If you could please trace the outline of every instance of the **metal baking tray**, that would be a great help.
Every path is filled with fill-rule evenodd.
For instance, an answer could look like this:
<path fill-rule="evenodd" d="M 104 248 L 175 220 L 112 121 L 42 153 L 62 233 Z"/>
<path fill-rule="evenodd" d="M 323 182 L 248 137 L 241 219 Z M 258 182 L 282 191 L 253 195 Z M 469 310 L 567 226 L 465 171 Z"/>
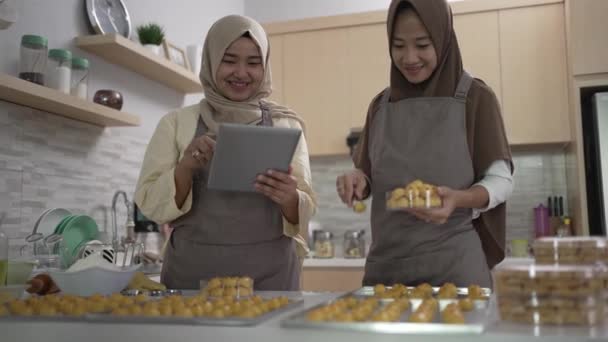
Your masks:
<path fill-rule="evenodd" d="M 351 294 L 359 296 L 374 296 L 374 286 L 364 286 L 352 292 Z M 460 298 L 468 296 L 468 287 L 457 287 L 457 293 Z M 481 288 L 482 292 L 485 297 L 490 297 L 493 291 L 489 288 Z M 434 296 L 438 294 L 440 287 L 432 287 Z M 408 290 L 412 290 L 416 287 L 407 286 Z M 386 286 L 387 291 L 392 288 L 391 286 Z"/>
<path fill-rule="evenodd" d="M 303 299 L 298 296 L 287 296 L 290 302 L 285 306 L 254 318 L 226 317 L 228 318 L 195 317 L 191 318 L 173 317 L 168 317 L 164 316 L 158 317 L 132 316 L 116 316 L 102 313 L 98 314 L 89 313 L 78 317 L 61 315 L 53 316 L 16 316 L 10 315 L 4 316 L 0 316 L 0 321 L 55 322 L 71 322 L 135 324 L 170 324 L 193 325 L 235 326 L 254 326 L 303 304 Z M 267 299 L 279 296 L 260 293 L 253 293 Z M 183 291 L 184 298 L 199 292 L 197 291 Z M 152 296 L 150 300 L 159 299 Z"/>
<path fill-rule="evenodd" d="M 416 323 L 408 322 L 409 316 L 421 303 L 422 299 L 410 299 L 410 308 L 403 313 L 398 322 L 335 322 L 329 321 L 321 322 L 308 320 L 306 316 L 309 312 L 326 305 L 330 304 L 340 298 L 353 297 L 360 299 L 373 296 L 373 287 L 364 287 L 333 300 L 327 301 L 309 309 L 290 316 L 281 322 L 281 326 L 288 328 L 330 329 L 397 334 L 481 334 L 488 322 L 489 307 L 488 300 L 474 300 L 473 311 L 463 312 L 466 324 L 446 324 L 441 321 L 441 312 L 447 305 L 456 301 L 456 299 L 438 299 L 439 309 L 431 323 Z M 459 297 L 465 297 L 468 292 L 466 288 L 458 288 Z M 395 300 L 394 299 L 379 299 L 381 307 Z M 484 293 L 491 294 L 491 289 L 484 289 Z"/>

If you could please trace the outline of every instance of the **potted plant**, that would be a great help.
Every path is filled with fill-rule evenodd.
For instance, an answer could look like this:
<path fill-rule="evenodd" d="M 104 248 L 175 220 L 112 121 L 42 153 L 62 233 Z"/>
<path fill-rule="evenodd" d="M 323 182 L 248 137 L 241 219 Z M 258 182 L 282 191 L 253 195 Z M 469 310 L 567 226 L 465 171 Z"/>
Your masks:
<path fill-rule="evenodd" d="M 160 46 L 164 39 L 164 31 L 162 27 L 157 24 L 149 23 L 150 24 L 141 25 L 136 28 L 140 43 L 145 47 L 150 50 L 156 55 L 160 55 Z"/>

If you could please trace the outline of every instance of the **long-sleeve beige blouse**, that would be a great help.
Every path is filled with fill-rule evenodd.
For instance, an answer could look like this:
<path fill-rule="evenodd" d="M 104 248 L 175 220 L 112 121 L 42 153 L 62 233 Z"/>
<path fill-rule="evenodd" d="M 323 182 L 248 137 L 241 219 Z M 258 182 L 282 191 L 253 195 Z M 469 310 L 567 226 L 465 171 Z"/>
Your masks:
<path fill-rule="evenodd" d="M 142 212 L 146 217 L 158 223 L 168 223 L 189 212 L 192 207 L 192 189 L 188 194 L 187 198 L 180 209 L 175 202 L 176 188 L 174 178 L 175 167 L 184 154 L 185 150 L 194 137 L 199 115 L 199 104 L 182 108 L 168 114 L 161 119 L 147 147 L 134 197 L 135 201 Z M 292 159 L 292 174 L 297 180 L 299 224 L 292 224 L 283 217 L 283 231 L 285 235 L 294 239 L 297 243 L 298 256 L 303 257 L 307 251 L 306 244 L 301 234 L 307 234 L 309 221 L 316 211 L 316 199 L 312 189 L 308 150 L 303 134 Z M 296 120 L 286 118 L 273 118 L 273 126 L 303 129 Z"/>

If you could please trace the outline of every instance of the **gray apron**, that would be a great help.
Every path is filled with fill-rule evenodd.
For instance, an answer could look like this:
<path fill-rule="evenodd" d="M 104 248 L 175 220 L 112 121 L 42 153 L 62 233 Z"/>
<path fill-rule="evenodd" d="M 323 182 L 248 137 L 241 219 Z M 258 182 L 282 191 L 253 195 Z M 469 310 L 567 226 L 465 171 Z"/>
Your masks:
<path fill-rule="evenodd" d="M 193 179 L 192 192 L 192 208 L 188 213 L 172 222 L 173 231 L 167 249 L 160 279 L 168 288 L 185 289 L 199 289 L 200 281 L 219 276 L 251 276 L 254 280 L 254 289 L 259 290 L 299 290 L 300 267 L 293 239 L 283 234 L 282 214 L 279 206 L 263 195 L 255 193 L 221 191 L 206 189 L 208 170 L 207 166 L 198 172 Z M 207 127 L 199 116 L 196 132 L 197 137 L 207 133 Z M 272 119 L 267 111 L 263 108 L 262 119 L 259 125 L 272 126 Z"/>
<path fill-rule="evenodd" d="M 400 283 L 414 286 L 424 282 L 439 286 L 446 282 L 452 282 L 459 286 L 475 284 L 485 287 L 491 287 L 491 278 L 479 238 L 472 224 L 472 209 L 455 209 L 445 224 L 438 225 L 424 222 L 403 211 L 386 211 L 386 192 L 417 179 L 433 184 L 447 186 L 454 189 L 467 189 L 474 183 L 474 172 L 467 142 L 465 119 L 466 97 L 473 78 L 466 71 L 460 80 L 454 97 L 412 98 L 393 103 L 389 101 L 390 91 L 385 91 L 379 109 L 371 123 L 369 154 L 372 167 L 372 210 L 371 215 L 372 243 L 366 263 L 363 283 L 367 285 Z"/>

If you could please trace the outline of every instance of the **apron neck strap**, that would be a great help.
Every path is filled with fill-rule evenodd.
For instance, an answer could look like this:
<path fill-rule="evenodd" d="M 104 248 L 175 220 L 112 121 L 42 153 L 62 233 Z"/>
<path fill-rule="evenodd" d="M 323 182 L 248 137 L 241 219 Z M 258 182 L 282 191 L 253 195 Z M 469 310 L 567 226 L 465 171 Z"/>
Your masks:
<path fill-rule="evenodd" d="M 472 82 L 473 78 L 467 71 L 463 71 L 463 73 L 460 79 L 456 89 L 454 97 L 459 100 L 467 101 L 466 100 L 466 98 Z"/>

